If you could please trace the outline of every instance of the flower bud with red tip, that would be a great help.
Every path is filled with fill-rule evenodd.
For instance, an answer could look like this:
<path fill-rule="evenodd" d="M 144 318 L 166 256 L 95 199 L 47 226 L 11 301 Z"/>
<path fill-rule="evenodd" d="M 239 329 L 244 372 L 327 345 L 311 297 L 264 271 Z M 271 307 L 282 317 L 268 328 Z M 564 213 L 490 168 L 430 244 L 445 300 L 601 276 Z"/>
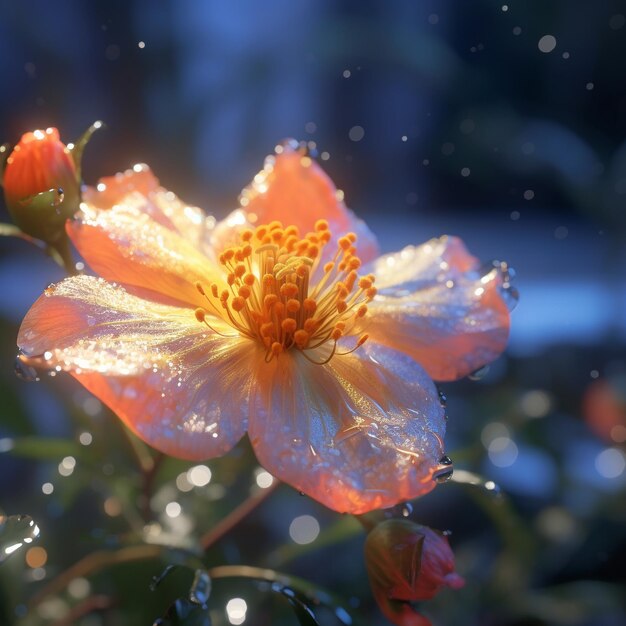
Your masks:
<path fill-rule="evenodd" d="M 8 209 L 16 225 L 25 233 L 49 244 L 53 244 L 64 237 L 64 223 L 78 208 L 80 200 L 80 176 L 69 148 L 61 141 L 56 127 L 25 133 L 6 160 L 3 176 L 4 197 Z"/>
<path fill-rule="evenodd" d="M 390 621 L 401 626 L 420 626 L 428 624 L 428 620 L 415 611 L 408 603 L 433 598 L 442 587 L 461 588 L 464 584 L 464 579 L 455 572 L 454 556 L 446 537 L 433 529 L 402 519 L 390 519 L 379 524 L 369 533 L 365 545 L 365 562 L 374 595 L 381 609 Z"/>

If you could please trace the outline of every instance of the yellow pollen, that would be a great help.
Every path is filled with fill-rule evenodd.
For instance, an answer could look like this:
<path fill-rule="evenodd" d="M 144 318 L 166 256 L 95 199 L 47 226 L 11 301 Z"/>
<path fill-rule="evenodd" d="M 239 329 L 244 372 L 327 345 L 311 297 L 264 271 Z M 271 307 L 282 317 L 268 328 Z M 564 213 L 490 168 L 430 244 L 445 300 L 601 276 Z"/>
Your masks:
<path fill-rule="evenodd" d="M 196 284 L 197 291 L 207 300 L 207 307 L 195 309 L 195 318 L 212 330 L 211 319 L 214 315 L 231 326 L 238 335 L 259 342 L 265 351 L 266 363 L 290 349 L 301 351 L 312 363 L 325 364 L 336 356 L 345 355 L 361 346 L 367 339 L 367 335 L 361 335 L 352 350 L 341 352 L 341 344 L 345 338 L 355 335 L 362 326 L 361 321 L 368 313 L 367 303 L 375 296 L 374 278 L 371 274 L 359 276 L 357 272 L 362 264 L 356 252 L 356 234 L 348 233 L 338 238 L 335 251 L 328 253 L 326 247 L 333 237 L 327 220 L 317 220 L 313 231 L 301 235 L 297 227 L 276 221 L 240 231 L 238 242 L 223 251 L 219 257 L 224 272 L 223 283 L 210 283 L 208 290 L 200 283 Z"/>

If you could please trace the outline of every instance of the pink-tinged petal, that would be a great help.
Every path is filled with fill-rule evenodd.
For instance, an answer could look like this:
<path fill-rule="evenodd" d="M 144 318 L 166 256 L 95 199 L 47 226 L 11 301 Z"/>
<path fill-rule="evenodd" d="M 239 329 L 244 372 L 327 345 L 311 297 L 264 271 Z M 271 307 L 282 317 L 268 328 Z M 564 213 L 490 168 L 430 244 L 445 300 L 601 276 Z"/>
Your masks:
<path fill-rule="evenodd" d="M 370 314 L 366 323 L 366 330 L 374 340 L 404 352 L 422 364 L 431 377 L 441 381 L 454 380 L 467 375 L 497 358 L 506 346 L 509 329 L 509 310 L 501 295 L 502 277 L 496 268 L 483 276 L 478 270 L 478 262 L 469 254 L 460 239 L 453 237 L 442 237 L 417 247 L 410 246 L 399 252 L 381 257 L 368 268 L 376 276 L 377 296 L 369 305 Z"/>
<path fill-rule="evenodd" d="M 68 279 L 48 289 L 26 315 L 19 332 L 18 343 L 28 363 L 47 368 L 68 371 L 117 414 L 144 441 L 165 453 L 187 459 L 202 459 L 225 454 L 245 433 L 248 410 L 247 403 L 257 351 L 253 343 L 217 335 L 198 322 L 192 310 L 158 304 L 135 297 L 124 290 L 95 277 L 81 276 Z M 226 325 L 215 322 L 220 332 L 228 332 Z"/>
<path fill-rule="evenodd" d="M 358 219 L 343 203 L 343 193 L 338 191 L 333 183 L 318 164 L 301 150 L 296 142 L 289 141 L 277 147 L 277 153 L 266 158 L 264 168 L 254 178 L 252 182 L 242 193 L 240 200 L 242 208 L 248 213 L 250 223 L 260 224 L 278 220 L 284 224 L 297 226 L 302 234 L 313 231 L 316 220 L 325 219 L 329 222 L 332 231 L 338 238 L 351 231 L 358 235 L 356 246 L 359 255 L 363 262 L 368 262 L 378 255 L 378 246 L 375 237 L 362 220 Z"/>
<path fill-rule="evenodd" d="M 74 220 L 67 223 L 67 231 L 75 246 L 93 270 L 105 279 L 149 290 L 175 300 L 195 306 L 202 306 L 206 303 L 194 284 L 198 281 L 207 287 L 212 281 L 221 284 L 222 278 L 220 270 L 192 244 L 183 239 L 178 233 L 157 223 L 139 208 L 127 205 L 117 205 L 108 210 L 98 210 L 87 207 Z"/>
<path fill-rule="evenodd" d="M 262 363 L 256 373 L 256 384 L 252 391 L 249 434 L 259 461 L 272 474 L 334 510 L 357 514 L 384 507 L 425 494 L 434 487 L 433 473 L 443 452 L 442 438 L 445 430 L 445 419 L 435 386 L 418 364 L 400 352 L 368 342 L 351 354 L 334 356 L 327 365 L 313 364 L 297 351 L 285 352 L 268 364 Z"/>
<path fill-rule="evenodd" d="M 208 249 L 207 243 L 216 223 L 215 218 L 206 215 L 200 208 L 186 204 L 172 192 L 160 186 L 159 181 L 148 166 L 144 164 L 137 164 L 132 168 L 112 176 L 101 178 L 95 188 L 86 186 L 83 192 L 83 200 L 89 207 L 99 209 L 110 209 L 117 205 L 132 206 L 147 214 L 155 221 L 169 229 L 177 232 L 196 247 L 206 253 Z"/>
<path fill-rule="evenodd" d="M 120 203 L 125 196 L 134 193 L 147 197 L 159 188 L 159 181 L 148 166 L 142 164 L 114 175 L 100 178 L 96 187 L 86 186 L 83 191 L 83 201 L 99 209 L 109 209 Z"/>

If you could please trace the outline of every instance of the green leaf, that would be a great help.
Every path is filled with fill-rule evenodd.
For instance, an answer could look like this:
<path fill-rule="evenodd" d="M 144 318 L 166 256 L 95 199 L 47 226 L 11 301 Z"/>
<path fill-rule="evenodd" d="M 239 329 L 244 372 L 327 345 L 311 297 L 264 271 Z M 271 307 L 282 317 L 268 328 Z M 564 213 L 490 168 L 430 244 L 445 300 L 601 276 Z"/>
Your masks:
<path fill-rule="evenodd" d="M 169 607 L 164 617 L 156 620 L 153 626 L 211 626 L 211 622 L 208 609 L 183 598 L 179 598 Z"/>
<path fill-rule="evenodd" d="M 33 436 L 18 438 L 11 440 L 11 446 L 5 450 L 17 456 L 44 461 L 57 461 L 67 456 L 73 456 L 78 458 L 83 456 L 84 451 L 79 444 L 71 440 L 56 438 L 45 438 Z"/>
<path fill-rule="evenodd" d="M 292 589 L 285 587 L 275 588 L 275 585 L 272 585 L 272 590 L 280 594 L 288 600 L 299 622 L 300 626 L 320 626 L 313 612 L 303 599 L 296 594 Z"/>
<path fill-rule="evenodd" d="M 0 223 L 0 236 L 17 237 L 25 240 L 41 247 L 43 244 L 38 240 L 30 236 L 22 231 L 16 226 L 12 224 L 4 223 Z"/>
<path fill-rule="evenodd" d="M 267 569 L 241 565 L 225 565 L 211 568 L 207 572 L 213 580 L 224 578 L 241 578 L 270 583 L 272 591 L 280 593 L 289 599 L 293 597 L 300 608 L 297 613 L 299 618 L 306 619 L 304 610 L 302 606 L 316 605 L 320 604 L 331 608 L 342 623 L 358 626 L 360 622 L 356 617 L 353 612 L 349 612 L 343 607 L 344 603 L 341 599 L 330 592 L 306 580 Z M 305 625 L 316 626 L 318 621 L 299 622 Z"/>
<path fill-rule="evenodd" d="M 71 149 L 71 155 L 73 159 L 76 171 L 77 180 L 80 184 L 81 178 L 81 167 L 83 152 L 87 144 L 90 140 L 93 134 L 104 127 L 104 123 L 98 120 L 93 123 L 79 138 Z"/>

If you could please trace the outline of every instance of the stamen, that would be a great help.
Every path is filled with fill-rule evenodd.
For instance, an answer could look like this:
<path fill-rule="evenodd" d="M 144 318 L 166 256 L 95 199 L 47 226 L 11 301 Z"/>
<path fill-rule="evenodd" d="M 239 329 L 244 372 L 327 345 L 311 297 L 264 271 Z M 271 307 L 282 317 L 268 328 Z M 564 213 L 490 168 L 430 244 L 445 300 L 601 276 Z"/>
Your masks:
<path fill-rule="evenodd" d="M 336 251 L 329 261 L 322 265 L 323 251 L 332 237 L 327 220 L 317 220 L 313 230 L 301 237 L 296 226 L 284 226 L 278 221 L 241 231 L 238 244 L 224 250 L 219 258 L 224 270 L 224 280 L 229 289 L 212 282 L 208 291 L 198 282 L 195 287 L 207 302 L 208 307 L 195 310 L 196 320 L 209 326 L 210 316 L 217 316 L 233 327 L 238 334 L 259 341 L 265 348 L 265 359 L 269 362 L 290 348 L 300 350 L 311 363 L 324 364 L 336 355 L 348 354 L 362 345 L 368 337 L 363 334 L 350 352 L 338 352 L 338 341 L 352 334 L 358 320 L 368 315 L 367 303 L 376 296 L 373 275 L 359 276 L 357 271 L 362 265 L 355 248 L 356 234 L 348 233 L 338 239 Z"/>

